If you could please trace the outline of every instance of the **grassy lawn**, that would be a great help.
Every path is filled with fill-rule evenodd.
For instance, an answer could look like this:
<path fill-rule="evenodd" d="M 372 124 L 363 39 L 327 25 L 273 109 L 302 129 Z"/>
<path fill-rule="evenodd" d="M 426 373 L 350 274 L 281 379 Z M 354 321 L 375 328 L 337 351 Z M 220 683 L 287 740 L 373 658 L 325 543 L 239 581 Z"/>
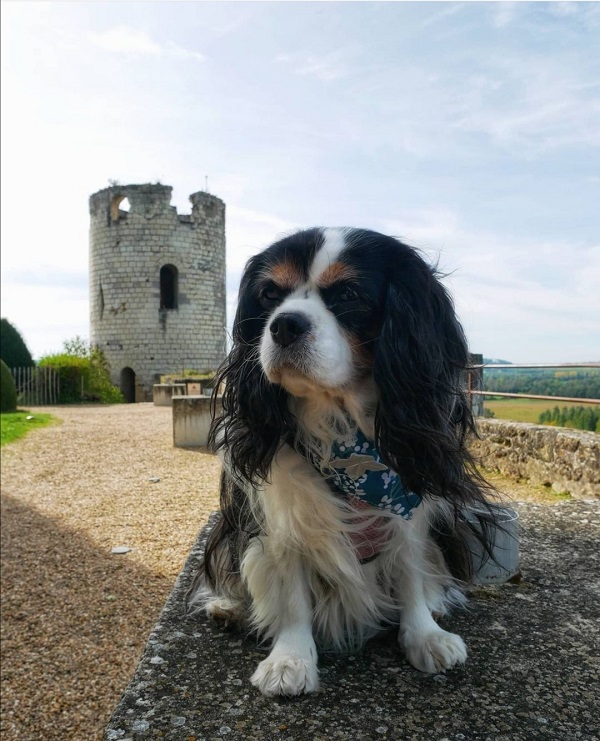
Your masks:
<path fill-rule="evenodd" d="M 564 407 L 583 406 L 586 404 L 582 401 L 577 403 L 531 399 L 510 399 L 492 400 L 485 398 L 484 407 L 494 412 L 496 418 L 516 421 L 537 423 L 539 415 L 547 409 L 553 409 L 556 405 L 560 408 Z"/>
<path fill-rule="evenodd" d="M 26 410 L 18 410 L 13 413 L 4 413 L 0 414 L 0 440 L 2 446 L 25 436 L 29 430 L 46 426 L 58 421 L 57 419 L 50 414 L 32 414 Z M 26 418 L 33 417 L 30 419 Z"/>

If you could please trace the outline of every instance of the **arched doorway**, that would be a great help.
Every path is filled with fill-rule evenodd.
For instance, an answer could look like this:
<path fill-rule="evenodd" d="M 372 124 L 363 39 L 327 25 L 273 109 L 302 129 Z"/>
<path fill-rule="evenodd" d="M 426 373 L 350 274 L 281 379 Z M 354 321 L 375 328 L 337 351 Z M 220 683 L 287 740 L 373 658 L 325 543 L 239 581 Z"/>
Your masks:
<path fill-rule="evenodd" d="M 120 376 L 120 388 L 126 403 L 135 403 L 135 395 L 136 377 L 135 372 L 129 367 L 127 367 L 122 369 Z"/>

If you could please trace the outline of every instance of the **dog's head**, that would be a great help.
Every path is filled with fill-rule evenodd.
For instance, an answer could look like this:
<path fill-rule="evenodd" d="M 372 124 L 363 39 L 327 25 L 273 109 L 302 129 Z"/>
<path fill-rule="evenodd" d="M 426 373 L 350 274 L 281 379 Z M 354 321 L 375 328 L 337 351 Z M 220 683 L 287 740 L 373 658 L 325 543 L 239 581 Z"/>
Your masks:
<path fill-rule="evenodd" d="M 313 228 L 282 239 L 250 260 L 242 278 L 233 334 L 234 345 L 221 376 L 225 382 L 224 415 L 213 428 L 213 436 L 230 450 L 233 463 L 245 478 L 265 477 L 278 446 L 293 434 L 295 421 L 289 405 L 290 397 L 330 396 L 343 404 L 344 396 L 366 383 L 374 384 L 377 394 L 375 437 L 380 454 L 414 491 L 440 494 L 457 455 L 462 455 L 463 438 L 471 419 L 459 379 L 468 362 L 466 341 L 451 300 L 435 272 L 414 249 L 393 238 L 371 231 L 347 228 L 333 229 Z"/>

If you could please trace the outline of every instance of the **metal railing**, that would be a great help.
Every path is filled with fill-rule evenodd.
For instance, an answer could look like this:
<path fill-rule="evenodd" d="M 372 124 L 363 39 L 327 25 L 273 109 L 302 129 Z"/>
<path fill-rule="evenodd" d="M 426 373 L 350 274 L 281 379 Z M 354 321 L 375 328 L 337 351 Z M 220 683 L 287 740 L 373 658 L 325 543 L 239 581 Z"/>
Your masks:
<path fill-rule="evenodd" d="M 572 363 L 555 364 L 551 363 L 523 364 L 489 364 L 473 362 L 467 370 L 467 392 L 471 400 L 472 407 L 474 407 L 474 396 L 482 399 L 487 396 L 517 398 L 537 399 L 553 401 L 573 402 L 584 404 L 600 404 L 600 399 L 575 397 L 570 397 L 516 393 L 503 392 L 490 390 L 483 390 L 483 374 L 485 369 L 571 369 L 600 368 L 600 362 Z"/>

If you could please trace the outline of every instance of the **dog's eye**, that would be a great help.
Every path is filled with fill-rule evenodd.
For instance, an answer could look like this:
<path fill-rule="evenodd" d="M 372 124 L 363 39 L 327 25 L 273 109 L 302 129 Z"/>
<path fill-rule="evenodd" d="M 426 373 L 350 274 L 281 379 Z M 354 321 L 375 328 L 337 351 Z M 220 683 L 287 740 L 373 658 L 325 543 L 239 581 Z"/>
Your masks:
<path fill-rule="evenodd" d="M 357 292 L 352 288 L 348 286 L 344 286 L 341 290 L 337 295 L 337 299 L 341 302 L 349 302 L 357 300 L 359 297 Z"/>
<path fill-rule="evenodd" d="M 264 308 L 271 308 L 280 302 L 283 298 L 285 292 L 277 286 L 270 284 L 265 287 L 261 290 L 259 298 L 260 302 Z"/>

